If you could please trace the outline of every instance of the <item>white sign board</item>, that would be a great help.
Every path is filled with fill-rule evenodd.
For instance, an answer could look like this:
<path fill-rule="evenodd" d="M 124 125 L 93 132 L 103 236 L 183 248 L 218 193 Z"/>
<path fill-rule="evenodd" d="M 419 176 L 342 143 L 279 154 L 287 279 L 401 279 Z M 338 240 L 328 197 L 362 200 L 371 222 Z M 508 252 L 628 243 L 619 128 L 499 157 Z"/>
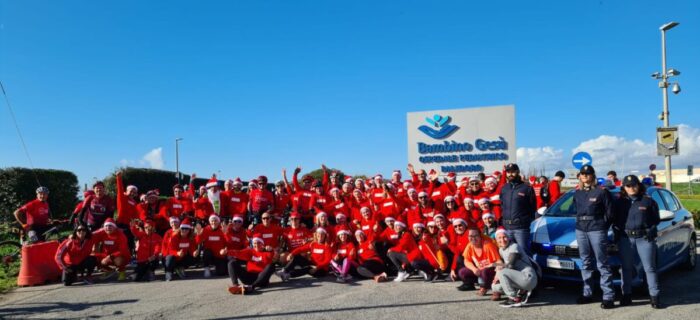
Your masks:
<path fill-rule="evenodd" d="M 515 126 L 515 113 L 513 105 L 501 106 L 418 112 L 407 113 L 408 152 L 408 162 L 414 165 L 415 169 L 435 170 L 442 175 L 453 172 L 460 176 L 474 176 L 481 171 L 489 175 L 494 171 L 501 171 L 505 164 L 516 161 Z"/>

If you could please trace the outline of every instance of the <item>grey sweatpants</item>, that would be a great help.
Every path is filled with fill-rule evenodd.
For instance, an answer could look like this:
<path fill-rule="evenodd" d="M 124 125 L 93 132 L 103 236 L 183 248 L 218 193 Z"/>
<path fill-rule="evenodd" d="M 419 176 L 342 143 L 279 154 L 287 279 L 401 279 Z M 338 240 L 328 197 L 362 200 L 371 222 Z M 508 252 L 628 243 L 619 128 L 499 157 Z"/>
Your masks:
<path fill-rule="evenodd" d="M 498 271 L 497 275 L 500 282 L 492 286 L 492 290 L 495 291 L 501 292 L 510 297 L 515 297 L 519 289 L 530 291 L 534 289 L 537 285 L 537 275 L 534 269 L 528 267 L 520 271 L 506 268 Z"/>

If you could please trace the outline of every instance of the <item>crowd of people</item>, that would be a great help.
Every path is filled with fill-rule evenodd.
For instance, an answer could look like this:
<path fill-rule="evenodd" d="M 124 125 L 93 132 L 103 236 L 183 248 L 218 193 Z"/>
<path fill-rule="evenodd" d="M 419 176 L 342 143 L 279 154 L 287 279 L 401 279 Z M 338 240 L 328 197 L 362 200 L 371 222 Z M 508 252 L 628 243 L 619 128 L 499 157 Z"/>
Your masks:
<path fill-rule="evenodd" d="M 316 277 L 334 276 L 339 283 L 359 279 L 401 282 L 415 275 L 428 282 L 447 280 L 460 282 L 459 291 L 474 291 L 481 296 L 489 295 L 505 307 L 516 307 L 525 304 L 541 277 L 541 270 L 530 254 L 530 226 L 539 208 L 551 206 L 561 195 L 560 186 L 565 174 L 559 170 L 553 177 L 530 177 L 524 181 L 517 164 L 510 163 L 501 171 L 458 180 L 453 172 L 442 178 L 434 171 L 416 170 L 408 164 L 410 179 L 404 180 L 398 169 L 386 180 L 380 173 L 370 179 L 341 178 L 340 174 L 323 166 L 323 179 L 317 180 L 308 175 L 299 178 L 302 168 L 296 167 L 289 183 L 286 171 L 282 171 L 283 179 L 270 188 L 266 176 L 250 179 L 246 189 L 241 179 L 226 180 L 222 191 L 215 176 L 197 190 L 192 186 L 174 185 L 172 197 L 163 198 L 156 189 L 139 194 L 138 186 L 124 186 L 121 171 L 116 174 L 116 201 L 106 194 L 104 183 L 96 182 L 75 209 L 76 226 L 72 235 L 60 244 L 55 259 L 63 271 L 63 282 L 69 286 L 79 279 L 92 284 L 94 269 L 102 270 L 101 281 L 116 280 L 152 281 L 156 279 L 155 271 L 162 266 L 165 281 L 186 278 L 185 269 L 200 265 L 205 278 L 228 275 L 231 279 L 230 294 L 245 294 L 266 287 L 274 274 L 284 282 L 305 275 Z M 578 303 L 592 302 L 593 269 L 600 271 L 603 291 L 603 308 L 613 308 L 611 279 L 605 250 L 599 250 L 606 240 L 608 226 L 613 223 L 623 230 L 636 230 L 638 234 L 623 232 L 631 252 L 650 250 L 653 237 L 646 233 L 639 237 L 643 225 L 648 231 L 659 221 L 647 218 L 653 215 L 653 202 L 644 195 L 643 186 L 635 176 L 628 176 L 621 182 L 614 177 L 610 183 L 623 184 L 623 197 L 613 205 L 608 189 L 599 187 L 592 167 L 584 165 L 579 174 L 579 184 L 574 201 L 577 208 L 577 237 L 584 264 L 582 272 L 585 287 Z M 40 235 L 49 223 L 48 188 L 37 188 L 37 199 L 18 209 L 14 216 L 28 229 Z M 658 307 L 658 286 L 650 259 L 643 258 L 653 307 Z M 629 264 L 623 268 L 623 294 L 620 305 L 630 305 Z M 638 201 L 650 208 L 640 218 Z M 128 264 L 134 265 L 133 273 L 127 278 Z"/>

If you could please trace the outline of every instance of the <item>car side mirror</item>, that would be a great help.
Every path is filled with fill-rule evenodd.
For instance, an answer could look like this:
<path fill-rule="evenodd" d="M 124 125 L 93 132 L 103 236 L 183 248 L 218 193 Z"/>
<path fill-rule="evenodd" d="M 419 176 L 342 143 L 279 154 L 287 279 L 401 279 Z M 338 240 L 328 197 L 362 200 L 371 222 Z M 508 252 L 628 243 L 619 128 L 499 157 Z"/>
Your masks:
<path fill-rule="evenodd" d="M 674 212 L 667 210 L 660 210 L 659 212 L 661 221 L 668 221 L 673 220 L 675 216 Z"/>
<path fill-rule="evenodd" d="M 547 207 L 540 207 L 537 211 L 538 218 L 540 216 L 543 216 L 545 212 L 547 209 Z"/>

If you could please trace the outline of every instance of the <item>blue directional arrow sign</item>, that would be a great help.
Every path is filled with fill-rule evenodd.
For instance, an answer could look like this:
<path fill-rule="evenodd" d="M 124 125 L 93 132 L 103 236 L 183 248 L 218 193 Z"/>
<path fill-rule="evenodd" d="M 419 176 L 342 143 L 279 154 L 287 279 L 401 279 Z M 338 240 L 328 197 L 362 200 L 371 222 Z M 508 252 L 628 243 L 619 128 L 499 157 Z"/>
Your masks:
<path fill-rule="evenodd" d="M 577 152 L 572 158 L 572 162 L 573 166 L 577 169 L 581 169 L 582 166 L 587 165 L 592 165 L 592 159 L 591 155 L 585 152 Z"/>

